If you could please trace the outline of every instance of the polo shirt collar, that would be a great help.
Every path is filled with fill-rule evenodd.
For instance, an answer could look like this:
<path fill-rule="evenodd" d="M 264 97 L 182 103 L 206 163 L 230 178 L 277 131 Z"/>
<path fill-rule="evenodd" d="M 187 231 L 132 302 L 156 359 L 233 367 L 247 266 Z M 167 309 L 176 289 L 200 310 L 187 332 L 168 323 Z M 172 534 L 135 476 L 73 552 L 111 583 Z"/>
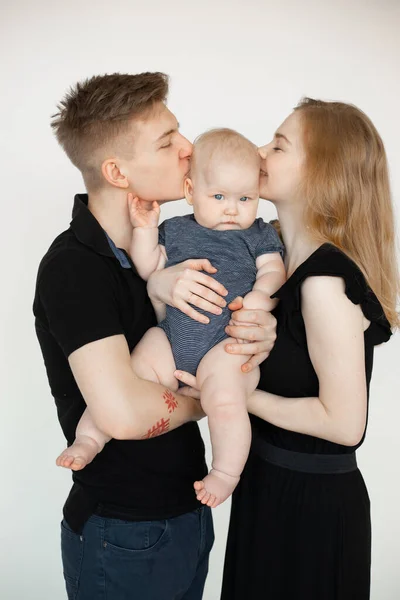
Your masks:
<path fill-rule="evenodd" d="M 75 194 L 74 203 L 72 214 L 71 228 L 78 240 L 85 245 L 90 247 L 99 254 L 110 257 L 114 257 L 114 254 L 109 244 L 104 231 L 99 223 L 91 212 L 88 207 L 88 194 Z"/>
<path fill-rule="evenodd" d="M 122 268 L 132 268 L 136 272 L 132 262 L 123 251 L 116 247 L 114 243 L 102 227 L 88 208 L 88 194 L 75 194 L 74 203 L 72 214 L 71 228 L 78 240 L 85 245 L 90 247 L 97 253 L 109 257 L 117 258 Z"/>

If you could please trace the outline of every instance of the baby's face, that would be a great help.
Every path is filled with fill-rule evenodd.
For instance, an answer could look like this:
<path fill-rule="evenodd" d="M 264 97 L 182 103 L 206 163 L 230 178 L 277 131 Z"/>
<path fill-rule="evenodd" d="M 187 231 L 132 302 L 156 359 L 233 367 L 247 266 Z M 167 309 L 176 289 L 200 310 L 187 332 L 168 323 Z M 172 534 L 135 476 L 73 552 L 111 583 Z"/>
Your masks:
<path fill-rule="evenodd" d="M 254 164 L 236 165 L 225 162 L 219 162 L 203 168 L 199 167 L 186 184 L 186 196 L 189 203 L 193 205 L 194 215 L 197 222 L 204 227 L 217 230 L 236 230 L 249 228 L 256 219 L 259 199 L 259 165 L 255 162 Z"/>

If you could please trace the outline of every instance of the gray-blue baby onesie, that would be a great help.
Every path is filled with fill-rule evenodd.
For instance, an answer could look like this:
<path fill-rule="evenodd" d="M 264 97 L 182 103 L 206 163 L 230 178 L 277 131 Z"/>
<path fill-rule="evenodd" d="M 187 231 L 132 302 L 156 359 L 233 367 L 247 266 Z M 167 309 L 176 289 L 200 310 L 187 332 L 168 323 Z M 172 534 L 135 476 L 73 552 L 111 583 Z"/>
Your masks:
<path fill-rule="evenodd" d="M 263 254 L 276 253 L 283 255 L 283 245 L 274 227 L 258 217 L 248 230 L 215 230 L 206 228 L 198 224 L 192 214 L 168 219 L 159 226 L 159 243 L 165 247 L 168 260 L 165 267 L 173 266 L 188 259 L 207 258 L 218 271 L 212 276 L 228 290 L 228 294 L 225 298 L 228 303 L 238 296 L 243 296 L 252 290 L 257 275 L 256 259 Z M 213 315 L 195 307 L 197 311 L 208 316 L 211 321 L 206 325 L 193 320 L 176 308 L 167 306 L 166 317 L 159 325 L 165 332 L 171 345 L 177 369 L 187 371 L 194 375 L 203 356 L 218 343 L 229 336 L 224 331 L 231 317 L 231 312 L 226 306 L 221 315 Z"/>

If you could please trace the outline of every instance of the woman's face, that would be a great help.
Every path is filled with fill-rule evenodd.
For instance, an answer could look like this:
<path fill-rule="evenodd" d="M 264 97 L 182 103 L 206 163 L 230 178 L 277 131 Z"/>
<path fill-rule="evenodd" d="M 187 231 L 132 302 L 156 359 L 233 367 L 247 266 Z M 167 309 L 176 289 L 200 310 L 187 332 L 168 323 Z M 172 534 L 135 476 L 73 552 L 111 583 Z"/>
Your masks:
<path fill-rule="evenodd" d="M 301 120 L 299 113 L 295 111 L 284 121 L 275 134 L 272 142 L 258 149 L 261 157 L 260 197 L 276 203 L 297 201 L 300 197 L 299 187 L 302 180 L 303 167 L 305 156 L 303 145 L 303 136 Z"/>

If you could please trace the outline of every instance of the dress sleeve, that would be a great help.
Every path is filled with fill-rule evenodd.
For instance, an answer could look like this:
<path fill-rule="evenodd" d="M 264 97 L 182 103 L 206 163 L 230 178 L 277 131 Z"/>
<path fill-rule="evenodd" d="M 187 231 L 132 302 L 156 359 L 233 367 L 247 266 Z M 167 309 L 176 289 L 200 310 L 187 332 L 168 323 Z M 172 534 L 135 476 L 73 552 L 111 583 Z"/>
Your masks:
<path fill-rule="evenodd" d="M 255 252 L 256 258 L 264 254 L 273 253 L 279 253 L 283 259 L 284 254 L 284 247 L 282 242 L 275 228 L 271 224 L 264 222 L 261 218 L 257 219 L 258 229 L 258 241 L 256 245 Z"/>
<path fill-rule="evenodd" d="M 289 328 L 296 340 L 304 342 L 305 331 L 301 311 L 301 285 L 306 278 L 312 276 L 333 276 L 340 277 L 344 280 L 346 296 L 356 305 L 360 305 L 364 315 L 371 323 L 366 332 L 374 346 L 388 341 L 392 334 L 391 328 L 379 300 L 367 283 L 362 272 L 352 260 L 340 250 L 330 244 L 324 244 L 306 261 L 302 264 L 282 287 L 272 297 L 279 298 L 282 302 L 282 315 L 285 326 Z"/>

